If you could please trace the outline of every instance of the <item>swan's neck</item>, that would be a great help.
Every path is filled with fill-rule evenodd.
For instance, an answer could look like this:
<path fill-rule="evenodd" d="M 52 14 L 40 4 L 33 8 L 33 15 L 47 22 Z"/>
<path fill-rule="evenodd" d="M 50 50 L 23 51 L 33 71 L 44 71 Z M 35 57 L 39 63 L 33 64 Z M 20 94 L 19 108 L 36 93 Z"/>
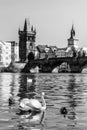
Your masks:
<path fill-rule="evenodd" d="M 45 110 L 46 108 L 46 104 L 43 94 L 42 96 L 42 110 Z"/>

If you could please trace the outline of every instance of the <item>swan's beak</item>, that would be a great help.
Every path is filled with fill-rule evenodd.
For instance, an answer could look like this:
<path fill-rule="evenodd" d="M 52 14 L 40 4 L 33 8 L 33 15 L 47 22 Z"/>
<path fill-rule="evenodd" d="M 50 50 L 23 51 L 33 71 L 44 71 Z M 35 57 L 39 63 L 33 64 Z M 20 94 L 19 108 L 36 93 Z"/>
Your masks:
<path fill-rule="evenodd" d="M 42 92 L 42 96 L 46 95 L 44 94 L 46 93 Z"/>

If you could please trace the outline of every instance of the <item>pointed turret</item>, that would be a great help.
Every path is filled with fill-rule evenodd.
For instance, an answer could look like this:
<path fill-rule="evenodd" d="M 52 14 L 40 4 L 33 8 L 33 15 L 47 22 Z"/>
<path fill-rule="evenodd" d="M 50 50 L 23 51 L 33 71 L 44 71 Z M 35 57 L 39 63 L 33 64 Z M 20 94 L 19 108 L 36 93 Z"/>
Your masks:
<path fill-rule="evenodd" d="M 27 20 L 25 19 L 24 27 L 24 31 L 27 31 Z"/>
<path fill-rule="evenodd" d="M 74 25 L 72 25 L 71 34 L 71 38 L 73 39 L 75 35 Z"/>
<path fill-rule="evenodd" d="M 33 29 L 35 30 L 33 30 L 36 35 L 36 28 Z"/>
<path fill-rule="evenodd" d="M 34 31 L 33 26 L 32 24 L 31 29 L 32 33 Z"/>
<path fill-rule="evenodd" d="M 30 23 L 28 18 L 26 19 L 25 20 L 24 27 L 24 31 L 31 31 L 30 28 Z"/>

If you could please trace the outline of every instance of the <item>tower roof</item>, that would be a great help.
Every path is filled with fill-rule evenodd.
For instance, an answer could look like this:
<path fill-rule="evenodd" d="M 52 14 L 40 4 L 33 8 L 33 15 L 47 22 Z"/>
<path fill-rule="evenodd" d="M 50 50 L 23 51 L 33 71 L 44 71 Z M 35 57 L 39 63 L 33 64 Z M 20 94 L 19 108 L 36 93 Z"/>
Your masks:
<path fill-rule="evenodd" d="M 73 39 L 75 35 L 74 25 L 72 25 L 71 32 L 71 38 Z"/>
<path fill-rule="evenodd" d="M 28 19 L 25 19 L 24 27 L 24 31 L 30 31 L 30 23 Z"/>

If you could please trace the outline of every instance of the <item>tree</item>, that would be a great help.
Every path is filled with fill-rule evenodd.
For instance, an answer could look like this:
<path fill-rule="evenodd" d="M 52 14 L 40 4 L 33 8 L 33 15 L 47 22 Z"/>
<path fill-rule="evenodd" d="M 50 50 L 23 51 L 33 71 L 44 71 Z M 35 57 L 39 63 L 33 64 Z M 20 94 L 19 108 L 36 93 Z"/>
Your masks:
<path fill-rule="evenodd" d="M 28 61 L 31 61 L 35 59 L 33 52 L 30 52 L 28 55 Z"/>
<path fill-rule="evenodd" d="M 75 47 L 70 48 L 72 49 L 73 53 L 73 57 L 76 57 L 77 56 L 77 52 L 75 48 Z"/>

